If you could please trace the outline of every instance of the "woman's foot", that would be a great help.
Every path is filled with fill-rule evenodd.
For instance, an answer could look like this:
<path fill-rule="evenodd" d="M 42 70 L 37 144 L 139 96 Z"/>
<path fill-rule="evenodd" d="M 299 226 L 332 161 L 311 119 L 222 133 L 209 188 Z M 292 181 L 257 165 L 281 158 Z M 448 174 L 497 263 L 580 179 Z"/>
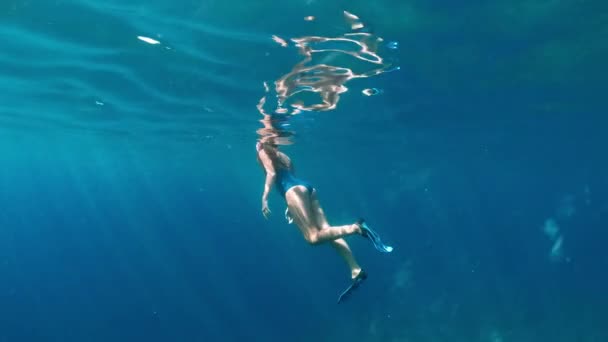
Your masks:
<path fill-rule="evenodd" d="M 360 235 L 363 235 L 364 233 L 362 227 L 363 220 L 362 219 L 358 219 L 353 225 L 354 229 L 354 232 Z"/>
<path fill-rule="evenodd" d="M 344 291 L 341 293 L 339 297 L 337 302 L 340 303 L 347 299 L 352 293 L 353 291 L 357 289 L 360 285 L 367 277 L 367 275 L 363 270 L 359 269 L 358 271 L 353 271 L 353 277 L 351 285 Z"/>

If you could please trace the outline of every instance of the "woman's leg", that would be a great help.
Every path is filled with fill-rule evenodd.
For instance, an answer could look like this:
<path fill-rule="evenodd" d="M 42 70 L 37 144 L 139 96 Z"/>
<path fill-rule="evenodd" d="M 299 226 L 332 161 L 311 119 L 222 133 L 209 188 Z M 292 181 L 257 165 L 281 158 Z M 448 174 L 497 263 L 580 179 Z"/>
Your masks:
<path fill-rule="evenodd" d="M 311 194 L 311 204 L 312 208 L 311 208 L 314 214 L 319 229 L 323 229 L 330 228 L 330 226 L 328 222 L 325 214 L 320 204 L 318 199 L 316 190 L 313 189 L 312 193 Z"/>
<path fill-rule="evenodd" d="M 342 238 L 331 241 L 330 243 L 338 253 L 346 262 L 350 270 L 352 279 L 356 278 L 362 270 L 360 266 L 357 262 L 349 246 L 346 241 Z"/>
<path fill-rule="evenodd" d="M 357 262 L 349 246 L 346 241 L 342 238 L 331 241 L 330 243 L 332 246 L 345 261 L 350 269 L 351 273 L 351 277 L 354 279 L 361 272 L 361 268 Z M 315 215 L 317 225 L 321 230 L 326 229 L 332 229 L 328 222 L 324 212 L 320 204 L 315 190 L 314 189 L 311 195 L 311 200 L 312 210 Z"/>
<path fill-rule="evenodd" d="M 331 227 L 333 226 L 320 227 L 316 218 L 316 214 L 313 210 L 312 195 L 304 186 L 294 186 L 287 191 L 285 196 L 290 214 L 301 231 L 307 241 L 312 244 L 317 244 L 338 239 L 350 235 L 361 233 L 361 229 L 358 224 Z"/>

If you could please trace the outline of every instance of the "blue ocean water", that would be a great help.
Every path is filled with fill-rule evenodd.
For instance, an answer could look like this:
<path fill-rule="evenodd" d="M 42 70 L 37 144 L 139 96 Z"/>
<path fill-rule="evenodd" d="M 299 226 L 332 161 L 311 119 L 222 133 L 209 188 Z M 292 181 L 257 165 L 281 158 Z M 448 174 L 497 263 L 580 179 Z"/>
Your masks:
<path fill-rule="evenodd" d="M 0 7 L 0 341 L 244 341 L 608 341 L 607 255 L 608 183 L 606 100 L 608 7 L 603 1 L 376 1 L 179 1 L 5 0 Z M 269 221 L 259 212 L 264 176 L 256 160 L 255 147 L 261 116 L 255 106 L 265 94 L 264 83 L 272 85 L 304 58 L 289 39 L 306 36 L 342 37 L 353 29 L 344 18 L 344 10 L 357 15 L 366 27 L 361 31 L 384 39 L 378 51 L 399 69 L 349 81 L 334 110 L 306 111 L 288 118 L 294 144 L 285 147 L 301 175 L 314 184 L 331 223 L 346 225 L 362 215 L 396 250 L 389 255 L 377 253 L 363 238 L 347 238 L 369 278 L 346 303 L 336 305 L 337 296 L 349 283 L 349 272 L 330 247 L 308 245 L 296 228 L 284 222 L 282 197 L 273 193 Z M 323 62 L 356 68 L 331 54 Z M 286 48 L 272 40 L 274 35 L 288 42 Z M 276 102 L 271 90 L 267 102 Z"/>

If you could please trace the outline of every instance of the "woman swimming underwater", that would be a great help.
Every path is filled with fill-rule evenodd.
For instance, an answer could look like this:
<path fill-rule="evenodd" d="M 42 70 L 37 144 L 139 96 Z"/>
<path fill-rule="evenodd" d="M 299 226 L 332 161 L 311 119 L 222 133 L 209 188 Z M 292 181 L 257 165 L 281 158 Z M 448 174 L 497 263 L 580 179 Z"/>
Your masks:
<path fill-rule="evenodd" d="M 343 238 L 350 235 L 360 235 L 370 240 L 376 249 L 382 252 L 392 252 L 392 247 L 384 245 L 377 234 L 366 225 L 362 218 L 353 224 L 340 226 L 330 226 L 317 197 L 315 188 L 308 182 L 295 177 L 291 159 L 284 153 L 280 151 L 271 138 L 263 142 L 258 142 L 256 146 L 258 160 L 265 171 L 265 184 L 262 199 L 262 213 L 266 219 L 271 212 L 268 206 L 268 196 L 273 185 L 284 198 L 287 204 L 286 218 L 297 225 L 307 242 L 313 245 L 329 242 L 346 262 L 350 268 L 352 283 L 339 297 L 338 303 L 345 299 L 367 276 L 357 262 L 349 246 Z"/>

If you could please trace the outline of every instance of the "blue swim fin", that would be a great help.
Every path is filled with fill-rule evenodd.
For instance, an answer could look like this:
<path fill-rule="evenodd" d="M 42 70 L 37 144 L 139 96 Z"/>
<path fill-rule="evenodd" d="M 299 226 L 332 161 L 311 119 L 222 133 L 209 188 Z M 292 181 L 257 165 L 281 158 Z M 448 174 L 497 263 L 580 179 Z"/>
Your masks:
<path fill-rule="evenodd" d="M 379 251 L 385 253 L 389 253 L 393 251 L 393 247 L 384 244 L 381 240 L 378 234 L 374 231 L 367 225 L 363 219 L 359 219 L 357 222 L 360 226 L 362 230 L 362 235 L 371 241 L 375 248 Z"/>
<path fill-rule="evenodd" d="M 337 302 L 338 304 L 344 301 L 349 298 L 353 291 L 357 289 L 363 281 L 367 278 L 367 275 L 362 269 L 359 274 L 353 280 L 352 284 L 340 294 L 340 295 Z"/>

